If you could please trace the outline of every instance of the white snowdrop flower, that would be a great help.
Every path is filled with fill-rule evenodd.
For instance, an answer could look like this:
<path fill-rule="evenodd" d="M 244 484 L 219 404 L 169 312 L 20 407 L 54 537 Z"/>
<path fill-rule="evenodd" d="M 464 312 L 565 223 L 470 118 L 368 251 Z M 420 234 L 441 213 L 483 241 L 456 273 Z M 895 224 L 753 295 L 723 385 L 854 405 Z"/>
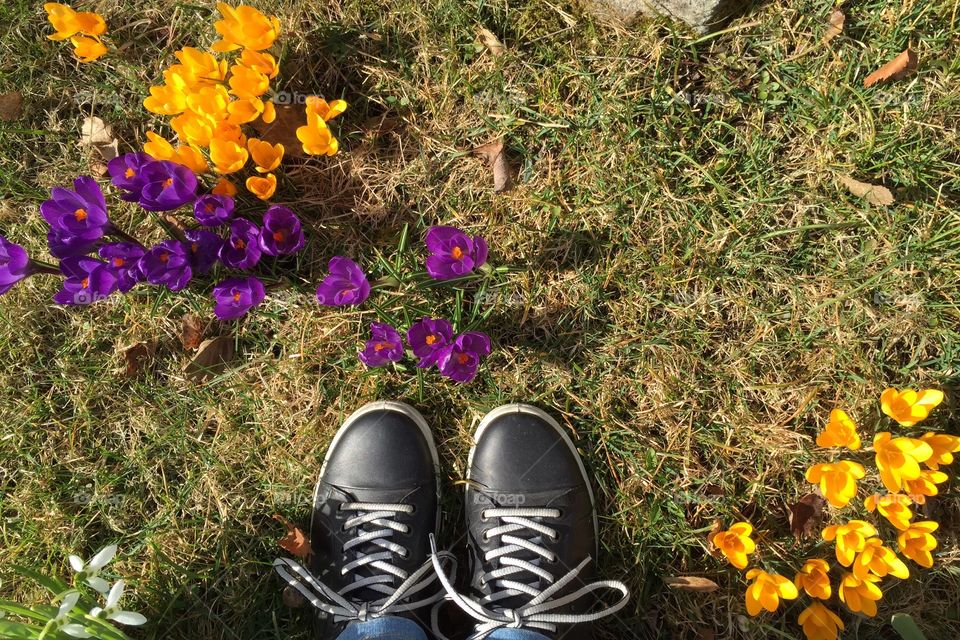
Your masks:
<path fill-rule="evenodd" d="M 96 617 L 103 615 L 106 619 L 126 625 L 136 626 L 144 624 L 147 620 L 142 614 L 135 612 L 120 610 L 119 603 L 123 595 L 124 585 L 123 580 L 118 580 L 109 590 L 103 608 L 99 607 L 95 607 L 90 611 L 90 615 Z"/>
<path fill-rule="evenodd" d="M 98 574 L 114 557 L 117 551 L 117 545 L 108 545 L 91 558 L 89 562 L 85 564 L 82 559 L 75 555 L 69 555 L 69 562 L 74 571 L 92 588 L 101 594 L 105 594 L 109 588 L 109 583 L 105 580 L 99 577 Z"/>

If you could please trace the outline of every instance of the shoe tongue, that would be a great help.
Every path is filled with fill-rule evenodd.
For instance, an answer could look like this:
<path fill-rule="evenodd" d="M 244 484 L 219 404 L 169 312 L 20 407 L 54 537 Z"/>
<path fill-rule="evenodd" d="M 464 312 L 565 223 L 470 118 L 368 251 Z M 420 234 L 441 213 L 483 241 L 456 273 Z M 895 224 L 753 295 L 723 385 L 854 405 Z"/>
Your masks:
<path fill-rule="evenodd" d="M 410 496 L 417 489 L 400 489 L 394 490 L 351 488 L 341 488 L 347 498 L 344 502 L 402 504 L 408 504 Z M 392 581 L 382 583 L 392 590 L 403 582 L 400 578 L 378 568 L 369 563 L 351 571 L 348 575 L 352 583 L 364 578 L 387 575 L 393 577 Z M 350 600 L 357 602 L 370 602 L 386 598 L 390 594 L 385 594 L 368 587 L 364 587 L 350 592 L 347 596 Z M 366 556 L 390 551 L 371 542 L 355 546 L 347 552 L 351 562 L 359 556 Z M 352 539 L 373 531 L 383 530 L 387 528 L 373 522 L 369 522 L 351 529 L 346 534 Z M 394 555 L 382 561 L 396 565 L 400 556 Z M 405 513 L 394 514 L 390 519 L 403 523 Z M 386 540 L 397 542 L 397 531 L 391 536 L 386 536 Z M 352 511 L 352 515 L 358 516 L 370 512 Z"/>

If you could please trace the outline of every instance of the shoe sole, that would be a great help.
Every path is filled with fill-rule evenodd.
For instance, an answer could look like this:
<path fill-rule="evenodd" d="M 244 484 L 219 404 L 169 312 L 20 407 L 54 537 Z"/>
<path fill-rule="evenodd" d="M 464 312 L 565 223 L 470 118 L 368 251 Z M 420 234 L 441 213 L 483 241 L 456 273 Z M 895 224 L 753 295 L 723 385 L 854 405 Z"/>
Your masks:
<path fill-rule="evenodd" d="M 595 542 L 595 559 L 599 553 L 599 532 L 595 498 L 590 480 L 582 459 L 573 441 L 568 434 L 553 417 L 537 407 L 522 403 L 512 403 L 495 408 L 487 413 L 481 421 L 474 435 L 474 445 L 469 452 L 466 473 L 465 499 L 469 505 L 469 495 L 471 488 L 470 470 L 472 469 L 473 459 L 476 448 L 476 443 L 480 441 L 484 430 L 497 418 L 514 413 L 522 413 L 534 416 L 549 424 L 559 435 L 573 455 L 576 460 L 589 495 L 591 507 Z"/>
<path fill-rule="evenodd" d="M 434 531 L 439 531 L 440 519 L 440 470 L 438 453 L 430 427 L 420 412 L 413 407 L 405 403 L 396 401 L 375 401 L 364 405 L 352 413 L 342 424 L 328 448 L 316 482 L 311 505 L 311 512 L 317 503 L 317 498 L 328 462 L 340 438 L 346 430 L 348 426 L 362 416 L 372 412 L 385 410 L 399 412 L 407 416 L 417 425 L 427 442 L 430 450 L 434 473 L 437 502 L 437 516 Z M 313 528 L 313 515 L 311 515 L 311 531 Z"/>

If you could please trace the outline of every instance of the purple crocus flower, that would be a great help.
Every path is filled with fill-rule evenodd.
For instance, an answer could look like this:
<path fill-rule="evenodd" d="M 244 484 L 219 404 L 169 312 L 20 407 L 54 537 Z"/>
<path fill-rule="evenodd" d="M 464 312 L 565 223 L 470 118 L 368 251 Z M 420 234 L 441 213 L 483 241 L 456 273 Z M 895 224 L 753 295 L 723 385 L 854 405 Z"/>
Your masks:
<path fill-rule="evenodd" d="M 16 283 L 30 275 L 31 271 L 31 262 L 25 250 L 19 245 L 9 241 L 4 237 L 0 235 L 0 295 L 7 293 Z"/>
<path fill-rule="evenodd" d="M 208 273 L 218 259 L 219 253 L 224 243 L 220 236 L 210 231 L 199 229 L 185 231 L 186 240 L 191 260 L 191 266 L 194 272 L 202 275 Z"/>
<path fill-rule="evenodd" d="M 403 356 L 403 343 L 401 337 L 395 328 L 387 324 L 374 322 L 371 326 L 371 338 L 366 341 L 364 350 L 358 354 L 359 359 L 366 365 L 371 368 L 383 366 L 391 362 L 398 362 Z"/>
<path fill-rule="evenodd" d="M 142 166 L 141 173 L 143 184 L 139 202 L 142 208 L 152 211 L 167 211 L 176 209 L 194 200 L 196 195 L 197 183 L 196 177 L 190 169 L 182 165 L 169 161 L 153 161 Z"/>
<path fill-rule="evenodd" d="M 112 159 L 108 164 L 108 170 L 110 174 L 112 184 L 125 192 L 120 196 L 124 201 L 135 202 L 141 198 L 142 191 L 145 184 L 143 172 L 144 167 L 150 163 L 155 162 L 154 158 L 145 153 L 128 153 Z"/>
<path fill-rule="evenodd" d="M 228 222 L 233 218 L 235 206 L 235 201 L 231 196 L 214 194 L 211 193 L 200 197 L 194 202 L 194 216 L 203 226 L 214 227 L 219 226 Z"/>
<path fill-rule="evenodd" d="M 117 278 L 119 292 L 125 293 L 144 280 L 144 275 L 140 268 L 139 260 L 145 253 L 144 248 L 131 242 L 116 242 L 102 245 L 98 251 L 100 257 L 104 259 Z"/>
<path fill-rule="evenodd" d="M 468 332 L 458 336 L 454 342 L 444 349 L 438 360 L 438 364 L 441 375 L 461 383 L 469 382 L 476 376 L 481 357 L 489 354 L 491 350 L 490 338 L 486 334 L 479 332 Z"/>
<path fill-rule="evenodd" d="M 54 296 L 54 300 L 59 304 L 72 306 L 77 305 L 87 305 L 107 297 L 118 289 L 118 278 L 105 262 L 86 256 L 80 256 L 65 259 L 61 261 L 60 266 L 61 271 L 66 277 L 61 290 Z"/>
<path fill-rule="evenodd" d="M 240 269 L 247 269 L 256 265 L 261 256 L 262 252 L 259 246 L 259 240 L 260 230 L 256 225 L 245 219 L 236 219 L 231 223 L 230 236 L 223 244 L 219 253 L 220 260 L 229 267 Z"/>
<path fill-rule="evenodd" d="M 260 280 L 253 276 L 244 278 L 234 278 L 228 279 L 215 286 L 213 290 L 213 295 L 215 302 L 215 315 L 222 320 L 232 320 L 245 315 L 248 311 L 262 302 L 265 296 L 265 288 Z"/>
<path fill-rule="evenodd" d="M 273 205 L 265 213 L 263 219 L 263 227 L 260 237 L 260 246 L 264 253 L 273 256 L 294 254 L 304 247 L 305 240 L 300 220 L 289 208 L 278 205 Z"/>
<path fill-rule="evenodd" d="M 453 327 L 449 321 L 439 318 L 424 317 L 409 327 L 407 334 L 407 341 L 415 356 L 420 359 L 417 366 L 421 368 L 427 368 L 436 363 L 443 351 L 453 341 Z"/>
<path fill-rule="evenodd" d="M 182 242 L 171 240 L 167 240 L 159 243 L 148 250 L 140 260 L 139 265 L 147 281 L 156 285 L 165 285 L 172 291 L 177 291 L 184 288 L 192 278 L 192 270 L 189 252 Z"/>
<path fill-rule="evenodd" d="M 60 232 L 54 229 L 49 229 L 47 236 L 48 246 L 51 254 L 56 258 L 61 259 L 89 254 L 95 249 L 98 242 L 97 239 L 89 240 L 81 237 L 74 236 Z"/>
<path fill-rule="evenodd" d="M 74 181 L 74 191 L 60 187 L 54 187 L 51 191 L 51 198 L 41 204 L 40 209 L 42 215 L 50 226 L 56 237 L 66 244 L 77 246 L 94 242 L 110 231 L 112 227 L 109 221 L 104 196 L 97 182 L 89 176 L 80 176 Z"/>
<path fill-rule="evenodd" d="M 439 281 L 461 277 L 468 274 L 486 262 L 488 251 L 487 243 L 479 236 L 471 237 L 455 227 L 445 226 L 434 226 L 427 230 L 425 241 L 427 247 L 431 254 L 426 260 L 426 267 L 430 276 Z"/>
<path fill-rule="evenodd" d="M 328 266 L 330 274 L 319 284 L 316 294 L 319 304 L 327 306 L 359 305 L 369 297 L 371 288 L 366 276 L 357 264 L 349 258 L 338 256 L 330 260 Z"/>

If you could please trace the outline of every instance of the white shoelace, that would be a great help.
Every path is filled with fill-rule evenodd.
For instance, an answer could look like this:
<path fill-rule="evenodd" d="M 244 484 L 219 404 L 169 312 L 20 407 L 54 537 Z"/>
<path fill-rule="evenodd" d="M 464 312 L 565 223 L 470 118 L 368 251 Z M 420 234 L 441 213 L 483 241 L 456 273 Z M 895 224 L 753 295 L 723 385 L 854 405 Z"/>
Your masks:
<path fill-rule="evenodd" d="M 353 559 L 341 568 L 342 577 L 367 566 L 378 571 L 365 577 L 358 576 L 338 592 L 316 578 L 305 568 L 295 561 L 287 558 L 277 558 L 273 564 L 275 571 L 315 607 L 333 616 L 335 622 L 358 620 L 364 621 L 420 608 L 441 601 L 444 592 L 438 588 L 433 594 L 411 603 L 407 600 L 428 587 L 437 578 L 433 568 L 440 562 L 432 557 L 411 574 L 393 564 L 394 555 L 404 558 L 410 552 L 403 546 L 388 539 L 395 533 L 407 533 L 410 527 L 395 520 L 397 513 L 411 514 L 415 508 L 411 505 L 379 503 L 345 503 L 339 506 L 341 511 L 350 511 L 359 514 L 346 520 L 343 526 L 344 532 L 355 529 L 358 534 L 343 545 L 345 553 L 355 548 Z M 369 602 L 356 601 L 346 596 L 363 587 L 382 594 L 386 597 Z M 383 550 L 364 554 L 359 550 L 368 544 Z M 453 554 L 441 553 L 441 559 L 453 562 Z M 379 528 L 369 531 L 364 531 L 365 524 Z M 399 586 L 392 585 L 399 580 Z"/>
<path fill-rule="evenodd" d="M 484 538 L 499 538 L 501 545 L 487 552 L 484 557 L 487 562 L 498 561 L 498 567 L 480 577 L 482 585 L 492 582 L 498 589 L 476 601 L 458 593 L 444 571 L 436 547 L 435 541 L 431 535 L 431 561 L 448 598 L 478 622 L 472 639 L 482 638 L 497 628 L 524 628 L 555 632 L 557 624 L 576 624 L 590 622 L 614 614 L 625 606 L 629 599 L 629 590 L 622 582 L 609 580 L 590 583 L 571 593 L 552 599 L 560 591 L 569 584 L 590 561 L 590 556 L 559 579 L 539 565 L 541 561 L 556 562 L 555 554 L 537 542 L 545 537 L 556 541 L 557 532 L 540 521 L 560 518 L 560 510 L 544 508 L 493 508 L 482 511 L 482 518 L 499 520 L 500 524 L 484 531 Z M 584 614 L 551 613 L 587 595 L 602 589 L 611 589 L 621 592 L 621 598 L 618 602 L 601 610 Z M 517 595 L 527 595 L 531 598 L 524 606 L 515 609 L 485 606 Z M 549 584 L 544 590 L 516 579 L 524 571 Z M 525 550 L 539 557 L 531 562 L 512 555 Z M 433 630 L 439 637 L 443 637 L 438 628 L 438 606 L 433 609 Z M 525 538 L 517 535 L 526 532 Z"/>

